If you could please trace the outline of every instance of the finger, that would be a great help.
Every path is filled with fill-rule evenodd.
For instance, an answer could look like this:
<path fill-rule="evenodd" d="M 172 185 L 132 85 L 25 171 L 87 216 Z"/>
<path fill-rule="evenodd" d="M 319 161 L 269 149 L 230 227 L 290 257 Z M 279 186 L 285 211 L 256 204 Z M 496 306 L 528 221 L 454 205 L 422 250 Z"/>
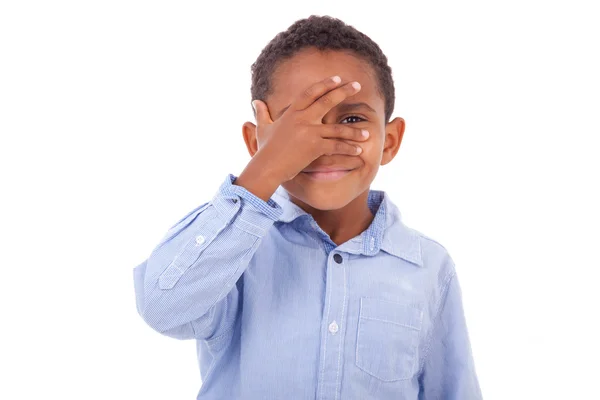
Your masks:
<path fill-rule="evenodd" d="M 263 101 L 259 100 L 253 100 L 252 103 L 256 113 L 256 117 L 257 125 L 271 124 L 273 121 L 271 118 L 270 113 L 267 106 Z"/>
<path fill-rule="evenodd" d="M 341 81 L 340 77 L 336 75 L 315 83 L 307 88 L 303 92 L 290 106 L 293 110 L 303 110 L 305 109 L 315 102 L 315 101 L 326 93 L 335 88 L 339 85 Z"/>
<path fill-rule="evenodd" d="M 319 98 L 311 105 L 305 111 L 308 120 L 316 120 L 321 121 L 323 118 L 329 111 L 347 98 L 357 93 L 361 87 L 359 83 L 354 81 L 355 82 L 349 82 L 325 94 Z"/>
<path fill-rule="evenodd" d="M 336 154 L 353 155 L 357 155 L 362 152 L 362 148 L 359 146 L 353 145 L 338 139 L 324 139 L 324 144 L 322 148 L 322 154 L 329 155 Z"/>
<path fill-rule="evenodd" d="M 369 132 L 365 129 L 355 128 L 346 124 L 322 124 L 322 126 L 317 126 L 316 128 L 322 138 L 328 138 L 343 139 L 357 141 L 362 141 L 367 140 L 369 136 Z"/>

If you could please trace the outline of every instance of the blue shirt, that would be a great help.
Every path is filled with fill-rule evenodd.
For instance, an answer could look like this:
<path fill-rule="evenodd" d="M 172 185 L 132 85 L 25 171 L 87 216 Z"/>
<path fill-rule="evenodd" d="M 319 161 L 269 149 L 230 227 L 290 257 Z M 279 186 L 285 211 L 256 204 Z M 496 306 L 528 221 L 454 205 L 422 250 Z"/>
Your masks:
<path fill-rule="evenodd" d="M 148 325 L 161 334 L 178 339 L 195 339 L 202 381 L 197 399 L 292 400 L 380 399 L 384 400 L 476 400 L 482 397 L 475 371 L 454 263 L 446 249 L 437 242 L 402 223 L 400 213 L 386 192 L 369 190 L 368 205 L 375 218 L 365 231 L 339 246 L 334 243 L 309 214 L 293 203 L 281 185 L 267 203 L 241 186 L 231 184 L 237 178 L 230 173 L 210 201 L 195 208 L 170 228 L 145 261 L 133 268 L 137 311 Z"/>

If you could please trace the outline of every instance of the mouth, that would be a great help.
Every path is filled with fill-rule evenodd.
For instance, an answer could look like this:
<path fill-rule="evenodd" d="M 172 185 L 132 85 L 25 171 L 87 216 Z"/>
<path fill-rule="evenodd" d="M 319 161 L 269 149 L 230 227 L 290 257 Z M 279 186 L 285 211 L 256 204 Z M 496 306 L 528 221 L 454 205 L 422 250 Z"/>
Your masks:
<path fill-rule="evenodd" d="M 353 169 L 349 170 L 344 170 L 322 171 L 308 171 L 310 172 L 302 171 L 301 173 L 309 179 L 317 181 L 333 181 L 338 180 L 350 173 Z"/>

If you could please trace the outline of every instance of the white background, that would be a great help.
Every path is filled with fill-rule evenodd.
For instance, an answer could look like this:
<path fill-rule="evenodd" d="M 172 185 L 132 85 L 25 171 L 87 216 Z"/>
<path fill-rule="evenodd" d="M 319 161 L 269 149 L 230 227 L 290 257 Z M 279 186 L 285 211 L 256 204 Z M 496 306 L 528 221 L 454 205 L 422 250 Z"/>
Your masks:
<path fill-rule="evenodd" d="M 228 173 L 239 174 L 249 159 L 242 136 L 242 123 L 253 120 L 250 103 L 250 67 L 262 49 L 277 33 L 310 14 L 332 15 L 361 30 L 379 44 L 388 57 L 396 84 L 396 115 L 406 119 L 406 129 L 400 152 L 392 163 L 382 168 L 371 188 L 387 190 L 401 210 L 405 223 L 444 244 L 456 262 L 478 374 L 485 400 L 600 398 L 597 381 L 600 352 L 598 319 L 599 165 L 598 159 L 600 71 L 598 14 L 590 1 L 414 2 L 301 2 L 292 7 L 283 2 L 205 3 L 205 2 L 112 1 L 3 1 L 0 6 L 0 165 L 2 173 L 1 240 L 2 263 L 0 364 L 3 371 L 0 399 L 194 399 L 201 385 L 194 341 L 178 341 L 153 332 L 136 313 L 132 269 L 146 258 L 168 228 L 186 213 L 210 198 Z"/>

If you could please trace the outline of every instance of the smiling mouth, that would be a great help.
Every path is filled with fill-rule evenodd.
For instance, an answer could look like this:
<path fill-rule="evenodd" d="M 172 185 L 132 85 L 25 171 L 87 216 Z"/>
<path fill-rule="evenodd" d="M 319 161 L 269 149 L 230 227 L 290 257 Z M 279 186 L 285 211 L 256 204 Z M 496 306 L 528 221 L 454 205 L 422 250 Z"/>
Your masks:
<path fill-rule="evenodd" d="M 323 171 L 315 172 L 317 171 L 310 172 L 306 172 L 302 171 L 302 175 L 303 174 L 312 180 L 321 181 L 332 181 L 340 179 L 348 174 L 354 170 L 339 170 L 335 171 Z"/>

